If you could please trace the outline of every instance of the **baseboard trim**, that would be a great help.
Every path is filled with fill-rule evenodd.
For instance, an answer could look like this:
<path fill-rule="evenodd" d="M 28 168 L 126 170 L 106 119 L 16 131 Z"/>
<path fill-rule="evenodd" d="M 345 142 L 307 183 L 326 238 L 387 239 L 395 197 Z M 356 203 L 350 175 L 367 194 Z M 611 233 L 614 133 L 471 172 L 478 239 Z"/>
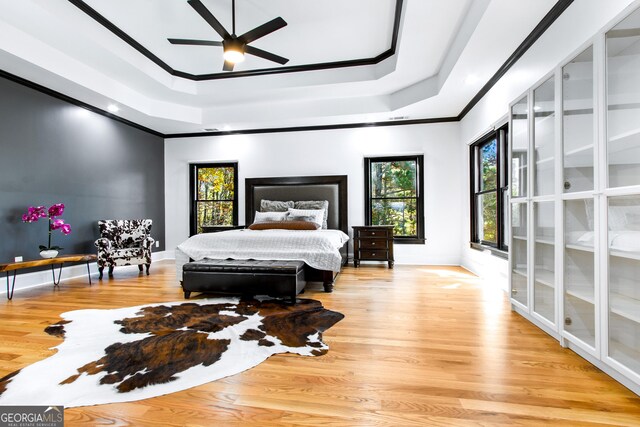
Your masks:
<path fill-rule="evenodd" d="M 18 293 L 24 290 L 44 286 L 53 286 L 53 281 L 51 269 L 47 269 L 39 271 L 17 274 L 15 284 L 15 292 Z M 62 269 L 60 277 L 61 282 L 72 279 L 83 278 L 88 282 L 87 275 L 87 265 L 83 263 L 64 267 Z M 173 258 L 170 251 L 160 251 L 152 253 L 152 262 L 157 262 Z M 98 268 L 96 263 L 89 263 L 89 269 L 91 276 L 92 283 L 96 283 L 98 279 Z M 0 283 L 0 295 L 7 295 L 6 282 L 6 276 L 1 278 L 5 283 Z M 117 269 L 138 270 L 138 265 L 124 266 L 119 267 Z M 56 266 L 56 276 L 58 272 L 58 268 Z M 10 282 L 12 278 L 10 275 Z"/>

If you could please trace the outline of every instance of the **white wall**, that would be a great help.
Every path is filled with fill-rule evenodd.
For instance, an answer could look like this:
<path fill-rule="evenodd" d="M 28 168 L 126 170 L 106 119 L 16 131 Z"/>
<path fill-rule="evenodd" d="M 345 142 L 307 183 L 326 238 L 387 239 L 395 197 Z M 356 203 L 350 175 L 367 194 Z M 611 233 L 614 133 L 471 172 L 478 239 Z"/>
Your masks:
<path fill-rule="evenodd" d="M 219 161 L 238 161 L 239 189 L 239 222 L 244 225 L 244 178 L 279 176 L 331 175 L 348 174 L 349 226 L 364 224 L 364 156 L 403 154 L 424 154 L 426 245 L 395 245 L 395 256 L 397 264 L 460 264 L 460 224 L 464 215 L 459 194 L 466 168 L 460 161 L 463 156 L 458 123 L 442 124 L 398 126 L 317 131 L 172 139 L 165 140 L 165 164 L 166 246 L 169 252 L 189 236 L 188 163 Z"/>
<path fill-rule="evenodd" d="M 461 144 L 463 151 L 462 164 L 469 165 L 469 152 L 468 145 L 474 141 L 508 113 L 508 105 L 582 46 L 610 21 L 631 4 L 640 5 L 639 1 L 623 0 L 576 0 L 505 75 L 461 121 Z M 467 214 L 462 220 L 462 251 L 461 262 L 464 267 L 487 279 L 506 290 L 508 268 L 507 261 L 492 256 L 486 253 L 469 248 L 469 176 L 468 171 L 461 183 L 461 204 L 463 212 Z"/>

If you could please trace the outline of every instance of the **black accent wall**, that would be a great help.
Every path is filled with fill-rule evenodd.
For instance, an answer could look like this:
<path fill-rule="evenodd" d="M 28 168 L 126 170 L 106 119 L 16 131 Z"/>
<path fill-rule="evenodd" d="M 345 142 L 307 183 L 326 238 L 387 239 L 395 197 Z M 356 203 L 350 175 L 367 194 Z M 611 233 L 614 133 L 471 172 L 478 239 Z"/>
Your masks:
<path fill-rule="evenodd" d="M 62 218 L 72 226 L 72 233 L 66 237 L 59 231 L 54 231 L 52 244 L 64 247 L 63 253 L 95 253 L 94 240 L 98 238 L 97 219 L 152 218 L 152 236 L 161 242 L 161 246 L 153 251 L 164 250 L 165 237 L 164 200 L 164 150 L 162 138 L 132 127 L 9 80 L 0 77 L 0 262 L 11 262 L 17 255 L 28 259 L 38 258 L 38 245 L 47 243 L 47 222 L 45 217 L 34 223 L 23 223 L 20 216 L 31 206 L 64 203 L 66 208 Z"/>

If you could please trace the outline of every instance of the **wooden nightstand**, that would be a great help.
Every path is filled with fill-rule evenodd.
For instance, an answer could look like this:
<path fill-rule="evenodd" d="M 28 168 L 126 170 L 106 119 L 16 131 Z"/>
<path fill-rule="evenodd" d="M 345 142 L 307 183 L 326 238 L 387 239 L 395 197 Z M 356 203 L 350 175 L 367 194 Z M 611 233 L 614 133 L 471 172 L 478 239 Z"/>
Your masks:
<path fill-rule="evenodd" d="M 393 268 L 394 263 L 393 246 L 393 226 L 389 225 L 379 225 L 375 226 L 353 226 L 354 242 L 354 266 L 357 268 L 362 260 L 382 261 L 388 261 L 389 268 Z"/>

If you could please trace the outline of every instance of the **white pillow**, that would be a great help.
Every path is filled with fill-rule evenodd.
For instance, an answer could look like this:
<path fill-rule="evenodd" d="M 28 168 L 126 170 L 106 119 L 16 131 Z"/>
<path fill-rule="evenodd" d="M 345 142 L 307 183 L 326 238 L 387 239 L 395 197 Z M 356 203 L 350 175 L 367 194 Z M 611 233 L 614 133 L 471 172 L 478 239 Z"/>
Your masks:
<path fill-rule="evenodd" d="M 288 215 L 288 212 L 261 212 L 255 211 L 254 223 L 261 223 L 272 222 L 285 221 Z"/>
<path fill-rule="evenodd" d="M 324 209 L 317 210 L 307 209 L 299 209 L 289 208 L 288 211 L 289 216 L 296 217 L 305 216 L 312 217 L 312 222 L 322 226 L 323 222 L 324 214 Z"/>

